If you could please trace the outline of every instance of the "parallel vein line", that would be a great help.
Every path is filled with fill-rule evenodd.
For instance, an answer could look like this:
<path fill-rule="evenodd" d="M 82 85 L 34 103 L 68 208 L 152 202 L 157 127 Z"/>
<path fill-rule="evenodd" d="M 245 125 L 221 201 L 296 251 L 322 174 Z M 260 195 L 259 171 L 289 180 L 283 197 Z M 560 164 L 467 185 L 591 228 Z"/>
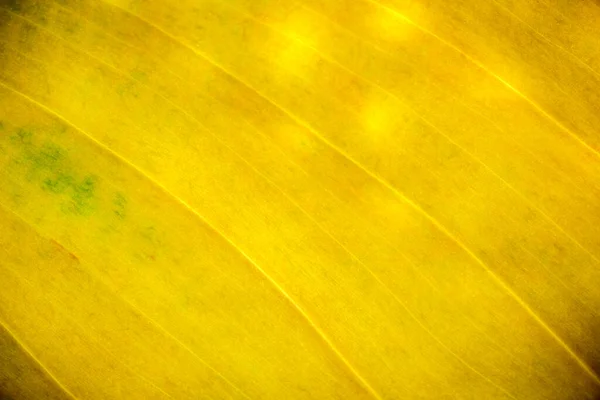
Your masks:
<path fill-rule="evenodd" d="M 263 275 L 280 293 L 303 317 L 309 325 L 321 338 L 368 392 L 375 398 L 381 400 L 380 396 L 339 351 L 327 336 L 299 305 L 284 289 L 251 258 L 238 246 L 208 221 L 192 207 L 161 184 L 146 174 L 132 163 L 98 141 L 92 136 L 88 135 L 86 132 L 52 110 L 34 99 L 6 85 L 4 82 L 0 81 L 0 85 L 8 90 L 13 92 L 35 104 L 44 110 L 60 119 L 93 142 L 97 146 L 118 159 L 152 183 L 175 200 L 179 204 L 198 218 L 208 227 L 224 240 Z"/>
<path fill-rule="evenodd" d="M 529 206 L 535 210 L 556 229 L 583 251 L 592 258 L 595 262 L 600 263 L 600 260 L 570 234 L 543 210 L 535 204 L 526 196 L 507 181 L 484 162 L 466 149 L 423 116 L 407 104 L 401 100 L 393 93 L 376 83 L 364 78 L 352 70 L 326 56 L 317 49 L 307 44 L 299 39 L 290 37 L 276 28 L 270 26 L 258 20 L 253 16 L 248 16 L 257 22 L 269 27 L 290 40 L 296 41 L 309 48 L 331 63 L 335 64 L 362 80 L 374 86 L 385 93 L 391 96 L 406 107 L 441 136 L 464 153 L 470 158 L 482 166 L 491 174 L 499 180 L 526 203 Z"/>
<path fill-rule="evenodd" d="M 408 108 L 443 137 L 466 154 L 475 161 L 479 163 L 494 176 L 525 201 L 529 205 L 540 213 L 546 219 L 550 222 L 562 233 L 581 248 L 595 260 L 600 261 L 566 232 L 552 219 L 515 188 L 490 168 L 487 164 L 480 160 L 461 146 L 409 106 L 396 97 L 397 96 L 375 83 L 365 78 L 363 78 L 351 70 L 324 55 L 317 49 L 296 38 L 292 38 L 288 36 L 280 30 L 258 20 L 253 15 L 247 15 L 257 22 L 266 26 L 291 40 L 297 41 L 306 47 L 311 49 L 330 62 L 340 66 L 341 68 L 373 85 L 384 92 L 390 95 Z M 354 259 L 366 269 L 395 299 L 409 314 L 431 337 L 448 351 L 462 363 L 492 384 L 506 393 L 511 395 L 487 377 L 479 372 L 445 345 L 434 333 L 429 330 L 378 276 L 354 254 L 328 232 L 293 200 L 286 195 L 289 199 L 294 204 L 325 233 L 350 255 Z M 244 14 L 245 12 L 237 10 Z"/>
<path fill-rule="evenodd" d="M 352 373 L 355 377 L 372 396 L 379 399 L 379 395 L 357 370 L 353 367 L 343 354 L 341 354 L 337 348 L 322 330 L 281 286 L 255 262 L 240 248 L 236 245 L 213 226 L 205 219 L 201 217 L 203 221 L 234 247 L 263 274 L 302 315 Z M 164 35 L 170 38 L 177 43 L 203 58 L 207 61 L 223 71 L 226 74 L 234 78 L 263 97 L 261 93 L 251 86 L 246 84 L 230 72 L 203 53 L 162 29 L 151 22 L 141 17 L 122 7 L 105 0 L 109 4 L 129 14 L 152 27 Z M 172 193 L 170 194 L 195 214 L 200 215 L 190 206 Z M 146 178 L 150 179 L 166 191 L 164 187 L 150 178 L 146 174 Z M 181 110 L 186 114 L 185 110 Z M 192 115 L 191 118 L 195 119 Z M 135 168 L 137 168 L 131 164 Z"/>
<path fill-rule="evenodd" d="M 356 39 L 361 41 L 372 47 L 382 54 L 390 55 L 392 54 L 382 49 L 372 42 L 367 40 L 348 29 L 342 26 L 336 21 L 330 19 L 326 16 L 302 3 L 301 6 L 320 17 L 325 19 L 330 23 L 335 25 Z M 479 111 L 465 104 L 463 100 L 449 92 L 447 92 L 437 84 L 432 83 L 435 87 L 452 97 L 453 100 L 460 103 L 463 107 L 480 116 L 490 123 L 495 129 L 504 134 L 504 130 Z M 114 36 L 100 27 L 71 10 L 59 4 L 55 4 L 87 22 L 95 25 L 98 29 L 109 37 L 123 44 L 142 52 L 142 50 Z M 565 175 L 563 171 L 559 170 L 552 166 L 549 167 L 569 180 L 569 183 L 579 190 L 583 190 L 572 179 L 569 175 Z M 540 164 L 545 165 L 543 161 L 539 159 L 539 156 L 527 149 L 525 149 L 512 139 L 511 141 L 516 145 L 526 151 Z M 183 82 L 185 80 L 166 67 L 167 72 Z M 255 129 L 258 132 L 264 137 L 272 142 L 274 142 L 270 137 Z M 288 159 L 290 158 L 282 151 L 280 147 L 276 145 L 279 151 Z M 404 64 L 414 66 L 403 59 L 398 60 Z M 297 165 L 297 164 L 290 160 L 295 165 L 301 169 L 305 174 L 309 174 L 305 170 Z M 133 77 L 130 78 L 143 85 L 143 83 Z M 210 98 L 221 103 L 221 101 L 214 98 L 211 94 Z M 247 121 L 241 117 L 245 122 L 252 126 L 254 126 Z M 577 243 L 580 248 L 582 244 Z"/>
<path fill-rule="evenodd" d="M 18 337 L 8 326 L 1 318 L 0 320 L 0 325 L 19 345 L 27 354 L 30 358 L 34 360 L 38 365 L 53 382 L 69 397 L 74 400 L 79 400 L 64 384 L 62 384 L 59 380 L 34 354 Z"/>
<path fill-rule="evenodd" d="M 292 203 L 292 205 L 298 209 L 317 225 L 320 230 L 332 239 L 344 250 L 352 257 L 358 260 L 369 272 L 370 274 L 374 274 L 344 246 L 319 224 L 314 219 L 308 212 L 289 196 L 285 192 L 285 191 L 269 178 L 261 172 L 243 157 L 223 142 L 223 140 L 216 135 L 192 115 L 168 98 L 159 93 L 155 93 L 166 101 L 170 103 L 184 114 L 195 122 L 217 140 L 222 145 L 230 151 L 241 160 L 255 173 L 265 180 L 272 186 L 282 193 L 285 198 Z M 70 44 L 74 48 L 92 58 L 116 71 L 118 73 L 127 76 L 122 71 L 108 63 Z M 47 31 L 47 29 L 28 19 L 19 15 L 20 17 L 41 29 Z M 53 32 L 48 31 L 51 35 L 56 36 Z M 173 193 L 168 192 L 171 196 L 176 197 Z M 236 249 L 240 252 L 242 252 L 236 245 Z M 63 39 L 57 36 L 61 41 L 65 39 Z M 145 84 L 140 82 L 141 85 L 146 86 Z M 315 325 L 312 321 L 311 325 Z M 381 284 L 382 282 L 378 279 Z"/>
<path fill-rule="evenodd" d="M 159 183 L 154 180 L 128 161 L 86 133 L 80 128 L 70 122 L 59 114 L 32 98 L 8 86 L 4 82 L 0 81 L 0 86 L 20 96 L 34 104 L 43 110 L 59 119 L 89 140 L 95 145 L 104 151 L 118 159 L 130 168 L 153 184 L 197 217 L 207 226 L 217 234 L 222 237 L 235 249 L 239 252 L 243 252 L 238 247 L 225 237 L 211 225 L 199 214 L 174 194 L 170 192 Z M 238 391 L 243 394 L 241 390 L 216 370 L 199 357 L 198 358 L 208 367 L 215 372 Z M 125 299 L 129 304 L 141 313 L 139 309 Z M 182 343 L 177 339 L 178 343 Z"/>
<path fill-rule="evenodd" d="M 467 59 L 511 90 L 528 103 L 537 111 L 559 127 L 562 130 L 599 158 L 600 158 L 600 151 L 595 149 L 567 127 L 546 111 L 539 105 L 523 93 L 468 54 L 453 44 L 445 40 L 433 32 L 419 25 L 399 12 L 391 8 L 373 0 L 365 0 L 384 9 L 411 25 L 425 33 L 435 38 L 448 47 L 463 55 Z"/>
<path fill-rule="evenodd" d="M 245 158 L 238 153 L 225 143 L 220 137 L 210 130 L 202 123 L 184 109 L 160 93 L 155 93 L 167 101 L 195 122 L 212 136 L 222 145 L 230 151 L 250 168 L 254 172 L 276 189 L 324 233 L 332 239 L 335 243 L 360 264 L 372 275 L 377 278 L 378 282 L 386 287 L 391 294 L 393 292 L 374 274 L 370 268 L 366 265 L 354 254 L 318 222 L 298 203 L 286 193 L 287 192 L 269 178 Z M 116 67 L 72 45 L 70 45 L 92 58 L 113 69 L 122 75 L 126 76 L 125 73 Z M 423 275 L 419 269 L 402 254 L 406 261 L 410 263 L 418 274 L 422 276 L 430 285 L 433 285 L 427 277 Z M 39 26 L 34 22 L 26 18 L 22 18 L 37 26 L 41 29 L 46 30 L 46 28 Z M 131 78 L 144 87 L 149 87 L 135 78 Z M 309 175 L 306 171 L 296 164 L 291 162 L 302 170 L 305 174 Z M 53 35 L 53 32 L 47 31 Z M 251 125 L 249 122 L 245 122 Z"/>
<path fill-rule="evenodd" d="M 529 206 L 534 209 L 545 219 L 573 243 L 598 263 L 600 263 L 600 260 L 564 229 L 552 218 L 526 196 L 496 172 L 483 161 L 470 152 L 409 105 L 399 98 L 392 92 L 367 78 L 363 77 L 351 69 L 324 54 L 319 50 L 314 47 L 295 37 L 291 37 L 272 26 L 259 20 L 253 16 L 241 11 L 237 11 L 245 14 L 250 18 L 259 23 L 269 28 L 290 40 L 295 41 L 310 49 L 329 62 L 336 65 L 361 80 L 375 87 L 379 90 L 389 95 L 408 109 L 446 140 L 465 154 L 474 161 L 482 166 L 491 174 L 519 197 Z"/>
<path fill-rule="evenodd" d="M 513 189 L 514 191 L 514 188 Z M 362 262 L 361 261 L 361 263 L 362 263 Z M 364 264 L 363 263 L 363 265 L 364 265 Z M 365 267 L 366 267 L 366 266 L 365 265 Z"/>
<path fill-rule="evenodd" d="M 559 49 L 574 59 L 585 68 L 590 72 L 597 77 L 600 77 L 600 74 L 594 69 L 574 54 L 562 46 L 552 41 L 528 23 L 504 6 L 500 4 L 497 0 L 490 0 L 494 3 L 501 9 L 518 21 L 524 25 L 530 30 L 540 37 L 546 42 L 551 45 Z"/>
<path fill-rule="evenodd" d="M 145 382 L 169 398 L 174 398 L 169 394 L 155 384 L 127 365 L 117 356 L 109 350 L 98 340 L 93 338 L 93 336 L 88 331 L 88 329 L 83 327 L 83 326 L 67 313 L 63 311 L 70 308 L 61 301 L 56 301 L 62 308 L 58 311 L 65 316 L 69 321 L 75 325 L 89 336 L 90 340 L 98 346 L 118 363 Z M 8 268 L 12 273 L 20 279 L 28 284 L 32 289 L 36 289 L 36 286 L 18 272 L 12 268 Z M 52 303 L 43 293 L 42 295 L 45 300 Z M 31 226 L 33 225 L 21 218 L 26 223 Z M 3 209 L 7 206 L 2 205 Z"/>
<path fill-rule="evenodd" d="M 156 93 L 159 95 L 195 122 L 206 131 L 243 162 L 255 173 L 265 180 L 272 186 L 278 190 L 290 203 L 300 211 L 324 233 L 329 237 L 352 258 L 360 264 L 370 275 L 374 277 L 379 284 L 384 286 L 386 289 L 402 307 L 406 309 L 406 305 L 398 300 L 389 287 L 375 275 L 373 271 L 319 223 L 299 204 L 286 193 L 283 189 L 255 167 L 247 160 L 226 144 L 221 139 L 185 110 L 160 93 Z M 498 386 L 468 364 L 456 354 L 442 344 L 440 340 L 431 332 L 427 330 L 427 333 L 433 336 L 436 342 L 440 343 L 446 349 L 463 364 L 467 365 L 467 367 L 486 379 L 501 390 L 506 391 Z M 83 53 L 109 67 L 122 75 L 126 75 L 124 72 L 102 60 L 72 45 L 70 45 Z M 46 30 L 46 28 L 39 26 L 34 22 L 26 18 L 22 17 L 25 20 L 37 26 L 41 29 Z M 408 311 L 412 318 L 416 318 L 413 312 Z M 418 320 L 420 326 L 424 328 L 424 325 Z M 146 87 L 148 86 L 138 81 L 142 85 Z M 53 32 L 47 31 L 51 34 L 55 36 Z M 415 268 L 418 273 L 421 274 L 419 270 Z M 423 277 L 430 283 L 428 279 Z M 133 80 L 137 81 L 134 77 Z"/>
<path fill-rule="evenodd" d="M 101 26 L 97 23 L 90 20 L 83 15 L 79 13 L 75 10 L 67 7 L 63 4 L 61 4 L 56 0 L 52 0 L 53 4 L 57 7 L 62 9 L 79 19 L 85 22 L 86 25 L 93 25 L 96 30 L 101 32 L 108 37 L 117 42 L 128 47 L 136 50 L 142 52 L 147 53 L 147 50 L 138 47 L 118 37 L 112 33 Z"/>
<path fill-rule="evenodd" d="M 372 276 L 377 282 L 390 295 L 429 336 L 445 350 L 447 351 L 462 364 L 511 398 L 516 399 L 513 395 L 497 384 L 492 380 L 479 371 L 469 363 L 443 343 L 439 337 L 432 332 L 410 309 L 378 275 L 351 251 L 336 238 L 317 221 L 298 203 L 285 193 L 285 191 L 251 165 L 249 166 L 281 192 L 284 196 L 289 201 L 298 209 L 314 224 L 326 235 L 350 256 L 354 260 L 366 270 L 368 274 Z"/>
<path fill-rule="evenodd" d="M 388 182 L 364 167 L 341 149 L 329 141 L 308 124 L 282 106 L 278 105 L 271 99 L 212 59 L 204 53 L 152 23 L 134 14 L 127 10 L 115 5 L 115 7 L 120 8 L 153 26 L 159 31 L 170 37 L 175 41 L 188 48 L 226 73 L 257 93 L 285 113 L 298 124 L 311 132 L 324 143 L 328 145 L 385 187 L 423 216 L 458 245 L 484 269 L 500 287 L 507 291 L 530 315 L 537 322 L 542 326 L 595 382 L 600 386 L 600 379 L 595 373 L 569 346 L 562 338 L 555 333 L 551 327 L 547 325 L 527 303 L 495 273 L 472 251 L 459 239 L 435 218 L 413 201 L 400 192 Z M 499 77 L 494 75 L 517 93 L 519 92 Z M 390 9 L 394 13 L 413 24 L 415 24 L 397 12 Z M 440 40 L 464 54 L 457 48 L 436 36 Z M 546 115 L 558 124 L 561 124 L 553 118 L 540 108 Z M 465 54 L 472 61 L 483 68 L 477 61 Z M 280 287 L 275 281 L 268 277 L 275 286 Z M 600 157 L 598 153 L 586 144 L 587 147 Z M 570 132 L 565 126 L 565 131 Z"/>
<path fill-rule="evenodd" d="M 96 268 L 83 265 L 81 265 L 87 272 L 101 284 L 107 288 L 119 299 L 130 307 L 142 317 L 166 335 L 178 345 L 189 353 L 203 365 L 207 367 L 246 399 L 251 400 L 245 393 L 209 364 L 195 352 L 167 330 L 160 324 L 150 317 L 129 300 L 117 291 L 114 286 L 107 282 L 105 278 L 99 274 Z M 0 207 L 10 213 L 36 231 L 39 236 L 46 238 L 46 236 L 40 231 L 39 227 L 32 223 L 16 212 L 0 202 Z M 141 379 L 148 380 L 140 375 Z M 124 365 L 121 361 L 116 360 Z M 130 369 L 127 365 L 126 368 Z"/>
<path fill-rule="evenodd" d="M 528 153 L 537 163 L 545 166 L 551 169 L 557 173 L 565 177 L 573 187 L 583 192 L 583 190 L 572 178 L 563 171 L 552 165 L 548 165 L 544 161 L 540 159 L 539 155 L 524 147 L 510 136 L 506 134 L 505 130 L 480 111 L 465 103 L 463 99 L 434 82 L 428 82 L 434 87 L 444 94 L 450 97 L 452 101 L 460 104 L 463 108 L 484 119 L 496 130 L 503 134 L 503 139 L 508 140 L 512 143 Z M 381 48 L 371 41 L 364 38 L 348 28 L 333 20 L 320 12 L 302 4 L 304 8 L 329 22 L 353 37 L 353 38 L 366 44 L 382 54 L 393 57 L 394 61 L 409 66 L 415 70 L 417 68 L 414 64 L 409 62 L 407 57 L 398 58 L 397 55 Z"/>

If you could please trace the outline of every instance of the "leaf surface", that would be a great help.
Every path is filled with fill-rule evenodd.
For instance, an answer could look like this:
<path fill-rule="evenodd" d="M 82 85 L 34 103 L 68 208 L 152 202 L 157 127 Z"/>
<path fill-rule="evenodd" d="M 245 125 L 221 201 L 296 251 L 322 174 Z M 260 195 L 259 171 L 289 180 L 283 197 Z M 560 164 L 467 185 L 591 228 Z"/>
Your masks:
<path fill-rule="evenodd" d="M 238 399 L 592 399 L 599 393 L 600 275 L 600 100 L 600 7 L 588 0 L 515 2 L 504 0 L 441 2 L 397 0 L 275 1 L 29 0 L 0 2 L 0 323 L 0 391 L 17 398 Z"/>

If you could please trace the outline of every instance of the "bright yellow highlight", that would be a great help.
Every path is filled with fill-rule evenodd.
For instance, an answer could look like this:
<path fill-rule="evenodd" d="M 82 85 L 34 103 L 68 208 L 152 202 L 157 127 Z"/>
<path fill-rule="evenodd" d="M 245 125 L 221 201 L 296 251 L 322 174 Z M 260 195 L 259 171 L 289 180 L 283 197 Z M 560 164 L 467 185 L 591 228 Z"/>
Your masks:
<path fill-rule="evenodd" d="M 314 51 L 321 46 L 318 34 L 315 30 L 309 14 L 304 13 L 294 13 L 285 19 L 281 26 L 281 32 L 285 38 L 280 51 L 275 51 L 276 61 L 281 67 L 283 71 L 297 75 L 303 78 L 310 79 L 310 74 L 314 69 L 319 59 L 319 55 Z M 272 50 L 266 47 L 265 51 L 269 52 Z"/>
<path fill-rule="evenodd" d="M 413 25 L 386 7 L 378 6 L 374 6 L 372 9 L 372 14 L 366 16 L 369 25 L 375 34 L 382 39 L 388 41 L 396 41 L 402 44 L 410 40 L 418 32 Z"/>
<path fill-rule="evenodd" d="M 374 99 L 369 101 L 363 108 L 363 120 L 364 132 L 366 139 L 371 141 L 376 145 L 385 146 L 386 141 L 393 137 L 397 138 L 403 134 L 402 129 L 407 129 L 403 124 L 403 117 L 407 113 L 398 102 L 388 98 L 381 99 L 375 96 Z"/>
<path fill-rule="evenodd" d="M 0 2 L 0 398 L 27 400 L 281 399 L 352 400 L 441 399 L 540 400 L 595 399 L 600 393 L 600 212 L 600 100 L 600 55 L 598 26 L 600 8 L 593 0 L 557 1 L 302 0 L 298 2 L 267 0 L 16 0 Z"/>

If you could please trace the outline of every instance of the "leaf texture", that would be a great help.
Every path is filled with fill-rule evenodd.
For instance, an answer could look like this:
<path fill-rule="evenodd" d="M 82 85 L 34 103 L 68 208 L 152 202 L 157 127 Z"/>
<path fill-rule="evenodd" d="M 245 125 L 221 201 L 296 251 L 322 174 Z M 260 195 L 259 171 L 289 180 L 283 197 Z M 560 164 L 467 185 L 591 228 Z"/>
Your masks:
<path fill-rule="evenodd" d="M 2 0 L 0 14 L 0 397 L 41 399 L 594 399 L 600 392 L 600 97 L 600 6 L 589 0 L 498 0 L 441 2 L 422 0 L 181 0 Z"/>

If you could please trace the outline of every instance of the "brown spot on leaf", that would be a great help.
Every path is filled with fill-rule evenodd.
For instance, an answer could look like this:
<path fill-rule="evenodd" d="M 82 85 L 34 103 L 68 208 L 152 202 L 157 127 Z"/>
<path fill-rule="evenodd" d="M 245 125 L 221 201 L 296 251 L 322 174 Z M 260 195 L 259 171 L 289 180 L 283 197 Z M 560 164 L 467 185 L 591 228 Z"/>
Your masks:
<path fill-rule="evenodd" d="M 53 244 L 59 248 L 64 252 L 65 252 L 74 260 L 78 262 L 79 262 L 79 258 L 74 254 L 67 249 L 54 239 L 50 239 L 50 240 Z"/>

